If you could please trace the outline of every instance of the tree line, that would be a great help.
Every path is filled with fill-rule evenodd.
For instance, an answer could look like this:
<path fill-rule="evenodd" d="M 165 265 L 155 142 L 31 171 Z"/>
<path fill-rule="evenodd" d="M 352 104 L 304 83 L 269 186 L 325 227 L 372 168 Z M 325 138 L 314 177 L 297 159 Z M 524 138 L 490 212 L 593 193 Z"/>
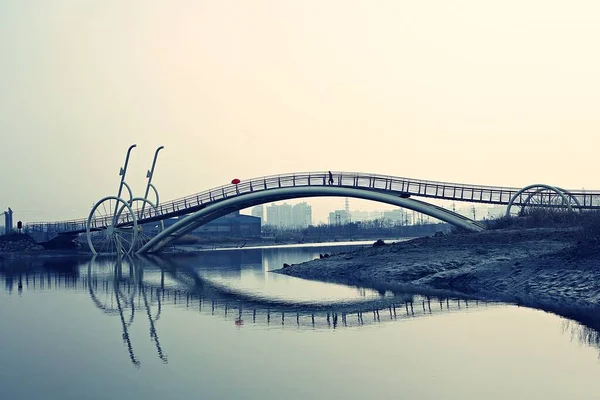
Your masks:
<path fill-rule="evenodd" d="M 450 230 L 450 225 L 443 223 L 437 223 L 413 225 L 403 225 L 387 219 L 372 220 L 331 225 L 322 223 L 318 225 L 312 225 L 305 228 L 285 228 L 268 225 L 262 226 L 262 237 L 275 237 L 290 236 L 308 238 L 333 238 L 338 237 L 342 238 L 400 237 L 421 236 L 430 235 L 440 231 L 446 231 Z"/>

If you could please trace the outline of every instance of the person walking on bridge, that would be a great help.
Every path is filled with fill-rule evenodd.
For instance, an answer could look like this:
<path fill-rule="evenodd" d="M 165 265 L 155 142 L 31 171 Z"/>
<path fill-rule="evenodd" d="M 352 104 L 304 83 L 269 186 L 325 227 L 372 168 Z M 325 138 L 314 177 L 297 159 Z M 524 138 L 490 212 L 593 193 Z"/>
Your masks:
<path fill-rule="evenodd" d="M 333 185 L 334 181 L 333 176 L 331 171 L 328 171 L 329 179 L 328 183 L 330 184 L 328 185 Z"/>

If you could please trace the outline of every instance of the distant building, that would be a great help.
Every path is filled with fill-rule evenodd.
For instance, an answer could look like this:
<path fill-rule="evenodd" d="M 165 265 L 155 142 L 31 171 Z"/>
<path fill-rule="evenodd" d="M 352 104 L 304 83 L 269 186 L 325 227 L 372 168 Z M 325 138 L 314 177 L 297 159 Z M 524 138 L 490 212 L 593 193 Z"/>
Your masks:
<path fill-rule="evenodd" d="M 279 208 L 279 216 L 280 220 L 279 222 L 281 227 L 291 227 L 292 225 L 292 206 L 286 203 L 285 203 L 278 206 Z"/>
<path fill-rule="evenodd" d="M 395 210 L 391 210 L 385 211 L 383 213 L 383 218 L 390 221 L 397 223 L 403 222 L 405 219 L 405 212 L 401 209 L 393 209 Z"/>
<path fill-rule="evenodd" d="M 4 233 L 7 234 L 11 233 L 13 230 L 13 212 L 11 208 L 9 206 L 8 210 L 3 212 L 3 213 L 5 217 L 5 224 Z"/>
<path fill-rule="evenodd" d="M 349 216 L 345 210 L 335 210 L 334 212 L 330 212 L 329 215 L 329 224 L 332 225 L 344 225 L 349 223 L 350 221 Z"/>
<path fill-rule="evenodd" d="M 283 228 L 304 228 L 312 224 L 312 207 L 305 202 L 299 203 L 293 206 L 289 204 L 285 203 L 279 205 L 275 204 L 272 204 L 266 207 L 266 224 L 272 226 Z"/>
<path fill-rule="evenodd" d="M 292 207 L 288 204 L 285 203 L 281 205 L 273 204 L 266 207 L 267 211 L 267 219 L 266 224 L 271 226 L 284 227 L 290 227 L 292 222 Z"/>
<path fill-rule="evenodd" d="M 276 204 L 272 204 L 268 206 L 266 206 L 266 225 L 277 226 L 279 225 L 279 209 L 277 205 Z"/>
<path fill-rule="evenodd" d="M 252 216 L 257 217 L 261 219 L 261 223 L 263 224 L 265 223 L 264 216 L 264 207 L 263 205 L 259 205 L 257 206 L 256 206 L 251 209 L 251 214 Z"/>
<path fill-rule="evenodd" d="M 312 225 L 312 207 L 305 202 L 300 203 L 296 204 L 292 207 L 292 226 L 298 228 L 305 228 Z"/>
<path fill-rule="evenodd" d="M 354 222 L 360 222 L 367 221 L 370 219 L 369 212 L 367 211 L 352 211 L 350 212 L 351 216 L 351 220 Z"/>
<path fill-rule="evenodd" d="M 191 234 L 201 236 L 222 236 L 245 237 L 258 237 L 261 233 L 261 219 L 255 216 L 243 215 L 237 211 L 235 212 L 214 220 L 192 231 Z M 166 228 L 176 223 L 179 219 L 177 218 L 172 218 L 164 221 L 164 227 Z"/>

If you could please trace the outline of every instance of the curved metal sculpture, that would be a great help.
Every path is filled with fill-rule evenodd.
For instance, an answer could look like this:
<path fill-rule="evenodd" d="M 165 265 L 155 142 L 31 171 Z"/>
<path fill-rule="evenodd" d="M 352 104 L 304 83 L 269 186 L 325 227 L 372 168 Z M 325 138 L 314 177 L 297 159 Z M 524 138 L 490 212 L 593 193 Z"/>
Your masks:
<path fill-rule="evenodd" d="M 137 240 L 138 230 L 137 218 L 129 203 L 120 197 L 114 196 L 107 196 L 94 205 L 88 217 L 87 224 L 87 241 L 90 249 L 94 255 L 101 254 L 130 254 L 135 248 L 135 244 Z M 113 212 L 113 205 L 117 211 Z"/>
<path fill-rule="evenodd" d="M 152 189 L 155 196 L 155 200 L 154 203 L 156 207 L 160 203 L 159 198 L 159 194 L 157 189 L 152 183 L 152 181 L 157 160 L 158 155 L 161 150 L 164 149 L 164 146 L 159 146 L 155 152 L 151 169 L 147 171 L 146 179 L 147 177 L 148 179 L 147 185 L 145 190 L 144 199 L 148 199 L 150 189 Z M 142 214 L 144 210 L 142 207 Z"/>
<path fill-rule="evenodd" d="M 109 254 L 126 255 L 134 252 L 145 244 L 149 239 L 143 227 L 138 224 L 138 220 L 158 215 L 157 207 L 159 200 L 158 190 L 152 183 L 153 176 L 158 154 L 165 146 L 161 146 L 156 150 L 151 168 L 147 173 L 148 180 L 144 197 L 134 197 L 131 189 L 125 180 L 131 151 L 137 146 L 133 144 L 127 150 L 124 166 L 120 170 L 119 174 L 121 178 L 117 195 L 104 197 L 93 206 L 88 216 L 85 226 L 88 245 L 93 254 Z M 159 221 L 149 228 L 155 233 L 161 232 L 164 228 L 163 221 Z M 149 201 L 148 196 L 151 188 L 156 198 L 155 202 Z M 125 187 L 128 195 L 128 201 L 121 196 Z M 135 203 L 139 204 L 139 208 L 134 210 Z"/>
<path fill-rule="evenodd" d="M 132 248 L 136 251 L 151 239 L 151 237 L 157 235 L 164 230 L 164 221 L 160 220 L 155 222 L 142 225 L 138 222 L 146 218 L 150 218 L 158 215 L 157 205 L 149 200 L 141 197 L 131 199 L 130 206 L 134 211 L 137 221 L 138 220 L 135 241 Z M 124 205 L 118 213 L 119 214 L 125 209 Z"/>
<path fill-rule="evenodd" d="M 516 192 L 510 199 L 507 205 L 506 214 L 507 217 L 511 216 L 511 209 L 517 199 L 526 192 L 531 191 L 525 199 L 520 205 L 522 208 L 531 204 L 534 199 L 538 198 L 538 205 L 545 207 L 562 207 L 570 211 L 572 210 L 572 201 L 579 208 L 581 205 L 578 199 L 571 193 L 567 190 L 559 187 L 543 184 L 533 184 L 525 187 Z M 562 200 L 561 204 L 554 204 L 553 202 L 557 198 Z M 535 188 L 537 190 L 530 191 Z M 555 198 L 552 197 L 553 194 Z"/>
<path fill-rule="evenodd" d="M 156 236 L 138 250 L 138 253 L 157 252 L 167 246 L 175 239 L 192 231 L 198 227 L 220 217 L 235 211 L 261 204 L 301 197 L 349 197 L 370 200 L 390 204 L 420 212 L 456 226 L 472 231 L 481 231 L 485 229 L 482 224 L 449 210 L 423 202 L 378 191 L 370 191 L 350 187 L 326 186 L 305 186 L 276 188 L 233 196 L 208 205 L 204 208 L 189 215 L 172 225 Z"/>
<path fill-rule="evenodd" d="M 160 200 L 158 190 L 152 183 L 152 181 L 159 152 L 165 147 L 161 145 L 155 152 L 151 168 L 147 172 L 146 176 L 148 179 L 145 191 L 144 197 L 136 197 L 131 199 L 130 204 L 136 211 L 137 221 L 158 216 L 159 215 L 158 208 Z M 164 230 L 164 223 L 162 219 L 151 223 L 138 226 L 138 233 L 134 247 L 136 251 L 147 243 L 151 238 Z M 155 202 L 148 199 L 151 188 L 155 197 Z M 140 204 L 136 207 L 134 207 L 135 204 Z"/>
<path fill-rule="evenodd" d="M 125 181 L 127 169 L 131 152 L 137 145 L 133 144 L 127 150 L 124 166 L 120 169 L 119 174 L 121 177 L 117 195 L 105 197 L 95 204 L 89 214 L 86 224 L 86 231 L 87 241 L 90 249 L 93 254 L 106 253 L 129 254 L 134 248 L 135 241 L 137 236 L 137 219 L 129 204 L 133 196 L 131 189 Z M 127 190 L 129 195 L 129 200 L 125 200 L 121 196 L 124 186 Z M 126 211 L 125 215 L 122 211 Z"/>

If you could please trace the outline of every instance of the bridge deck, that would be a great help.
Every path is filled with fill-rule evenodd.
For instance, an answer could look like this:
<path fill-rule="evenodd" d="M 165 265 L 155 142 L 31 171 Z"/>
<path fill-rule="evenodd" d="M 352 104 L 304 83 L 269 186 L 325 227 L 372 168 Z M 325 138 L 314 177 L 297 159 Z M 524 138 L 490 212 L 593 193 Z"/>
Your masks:
<path fill-rule="evenodd" d="M 156 211 L 146 208 L 143 213 L 138 209 L 134 211 L 140 224 L 148 223 L 192 213 L 224 199 L 249 193 L 287 187 L 336 185 L 334 186 L 357 188 L 372 191 L 381 191 L 407 197 L 418 197 L 465 202 L 506 205 L 521 188 L 476 185 L 422 180 L 373 174 L 346 172 L 333 172 L 333 183 L 329 182 L 329 172 L 307 172 L 263 177 L 243 181 L 237 185 L 229 184 L 185 197 L 165 202 L 159 205 Z M 52 232 L 70 234 L 82 233 L 86 231 L 87 219 L 29 223 L 24 226 L 28 232 Z M 600 191 L 569 190 L 572 196 L 576 198 L 584 209 L 600 209 Z M 94 219 L 91 224 L 92 230 L 98 230 L 112 224 L 108 218 Z M 519 194 L 513 205 L 518 206 L 524 204 L 530 195 L 535 193 L 535 189 Z M 122 225 L 130 224 L 129 215 L 125 215 L 118 223 Z"/>

